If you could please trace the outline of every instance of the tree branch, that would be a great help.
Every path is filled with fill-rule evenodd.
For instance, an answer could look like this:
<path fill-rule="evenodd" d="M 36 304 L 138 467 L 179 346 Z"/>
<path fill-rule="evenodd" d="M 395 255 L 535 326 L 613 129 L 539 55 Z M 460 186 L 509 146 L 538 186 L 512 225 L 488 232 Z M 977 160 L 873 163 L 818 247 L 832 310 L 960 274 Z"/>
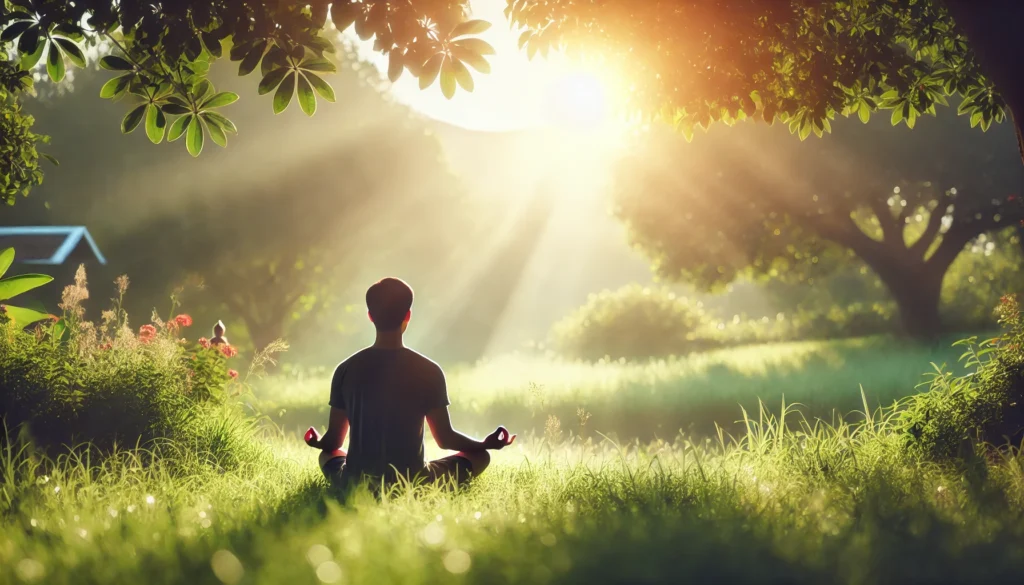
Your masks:
<path fill-rule="evenodd" d="M 935 208 L 931 210 L 925 230 L 922 234 L 909 248 L 912 255 L 923 259 L 925 255 L 935 241 L 941 229 L 943 216 L 945 217 L 948 206 L 951 201 L 950 196 L 944 193 L 939 199 Z"/>
<path fill-rule="evenodd" d="M 883 240 L 886 243 L 898 242 L 905 246 L 903 238 L 903 226 L 898 224 L 898 220 L 894 217 L 888 204 L 884 201 L 876 197 L 869 197 L 868 202 L 869 206 L 874 214 L 878 219 L 882 230 Z"/>

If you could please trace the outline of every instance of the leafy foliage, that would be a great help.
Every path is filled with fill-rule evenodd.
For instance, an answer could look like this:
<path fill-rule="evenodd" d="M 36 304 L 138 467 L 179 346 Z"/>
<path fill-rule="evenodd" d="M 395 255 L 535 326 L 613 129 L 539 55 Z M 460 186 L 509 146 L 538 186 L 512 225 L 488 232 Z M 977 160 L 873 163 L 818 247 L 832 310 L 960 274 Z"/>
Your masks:
<path fill-rule="evenodd" d="M 994 446 L 1019 445 L 1024 437 L 1024 333 L 1024 325 L 1017 296 L 1005 296 L 998 309 L 1000 323 L 1005 328 L 1000 338 L 979 342 L 972 338 L 961 343 L 965 350 L 961 359 L 973 371 L 970 375 L 958 376 L 938 366 L 933 375 L 929 390 L 912 398 L 899 418 L 907 443 L 911 450 L 933 459 L 945 461 L 972 453 L 975 442 L 984 442 Z"/>
<path fill-rule="evenodd" d="M 117 3 L 44 0 L 11 0 L 0 5 L 0 54 L 13 48 L 20 57 L 18 67 L 4 60 L 0 77 L 7 89 L 0 100 L 16 114 L 16 94 L 31 87 L 30 71 L 45 54 L 47 74 L 54 83 L 63 80 L 68 62 L 80 68 L 87 64 L 81 43 L 89 36 L 116 47 L 117 53 L 102 57 L 99 65 L 118 74 L 102 87 L 101 97 L 113 100 L 128 98 L 132 105 L 122 122 L 122 131 L 129 134 L 144 123 L 146 134 L 153 143 L 184 137 L 188 153 L 198 157 L 207 139 L 225 147 L 228 135 L 237 132 L 235 125 L 217 110 L 238 100 L 237 94 L 216 91 L 208 77 L 211 63 L 221 57 L 226 46 L 231 60 L 239 63 L 239 75 L 247 75 L 259 68 L 261 76 L 259 94 L 273 93 L 273 112 L 281 114 L 295 97 L 304 113 L 314 115 L 318 98 L 334 102 L 334 90 L 321 75 L 338 70 L 328 56 L 336 51 L 333 42 L 322 35 L 329 13 L 338 32 L 353 26 L 361 39 L 376 38 L 375 49 L 390 56 L 389 78 L 394 82 L 405 70 L 420 78 L 423 88 L 433 84 L 440 74 L 442 91 L 451 99 L 457 85 L 470 92 L 474 84 L 466 63 L 481 72 L 490 71 L 485 56 L 494 53 L 492 46 L 475 36 L 491 26 L 480 20 L 466 20 L 466 1 L 420 2 L 397 5 L 384 0 L 317 2 L 301 5 L 242 2 L 231 3 L 175 2 L 154 10 L 151 3 L 138 0 Z M 10 149 L 29 149 L 37 139 L 28 132 L 32 119 L 20 117 L 8 122 Z M 25 176 L 15 174 L 6 178 L 10 192 L 25 191 L 42 179 L 31 166 Z M 26 163 L 34 164 L 34 150 L 26 150 Z"/>
<path fill-rule="evenodd" d="M 156 439 L 173 438 L 186 441 L 198 439 L 197 431 L 207 422 L 210 406 L 221 402 L 228 392 L 242 389 L 236 373 L 227 369 L 228 346 L 213 347 L 203 340 L 189 342 L 180 336 L 192 319 L 183 314 L 164 322 L 154 315 L 154 322 L 140 327 L 137 333 L 130 329 L 122 305 L 127 279 L 118 279 L 118 297 L 99 323 L 85 320 L 81 302 L 88 298 L 84 270 L 80 268 L 75 282 L 64 289 L 61 319 L 27 332 L 8 322 L 0 336 L 0 383 L 5 390 L 0 397 L 0 409 L 9 432 L 23 426 L 41 448 L 58 449 L 86 440 L 102 451 L 118 446 L 151 445 Z"/>
<path fill-rule="evenodd" d="M 52 281 L 52 277 L 40 274 L 23 274 L 0 279 L 0 301 L 6 301 L 13 297 L 44 285 Z M 10 322 L 13 326 L 24 328 L 32 324 L 45 319 L 49 319 L 51 315 L 31 309 L 4 304 L 0 304 L 0 322 Z M 6 273 L 14 261 L 15 251 L 12 247 L 0 251 L 0 278 Z"/>
<path fill-rule="evenodd" d="M 552 340 L 555 350 L 566 357 L 594 360 L 605 358 L 645 359 L 674 355 L 682 355 L 712 344 L 698 337 L 698 331 L 705 317 L 698 307 L 667 289 L 650 289 L 635 284 L 613 291 L 607 291 L 591 296 L 587 303 L 555 325 L 552 330 Z"/>
<path fill-rule="evenodd" d="M 706 129 L 717 120 L 729 124 L 749 118 L 783 122 L 802 139 L 829 132 L 836 116 L 855 116 L 865 122 L 878 110 L 891 110 L 890 122 L 913 128 L 921 115 L 935 115 L 936 106 L 947 105 L 949 96 L 963 96 L 957 111 L 985 129 L 1007 117 L 1006 104 L 978 63 L 967 40 L 955 26 L 943 2 L 932 0 L 853 0 L 836 2 L 723 0 L 678 2 L 670 6 L 621 0 L 605 2 L 557 3 L 534 0 L 508 0 L 507 14 L 513 24 L 526 28 L 519 41 L 531 57 L 556 48 L 590 56 L 624 77 L 623 84 L 631 89 L 628 107 L 650 119 L 666 121 L 690 137 L 697 126 Z"/>

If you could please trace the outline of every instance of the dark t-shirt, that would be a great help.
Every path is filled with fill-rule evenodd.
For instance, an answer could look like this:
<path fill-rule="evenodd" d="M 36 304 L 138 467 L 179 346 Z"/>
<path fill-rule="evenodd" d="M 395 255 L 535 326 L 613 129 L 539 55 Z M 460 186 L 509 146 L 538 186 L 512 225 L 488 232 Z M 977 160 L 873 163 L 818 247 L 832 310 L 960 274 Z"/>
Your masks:
<path fill-rule="evenodd" d="M 424 451 L 423 440 L 425 415 L 432 409 L 449 405 L 444 375 L 440 366 L 422 355 L 408 348 L 388 349 L 369 347 L 349 357 L 336 368 L 332 381 L 330 406 L 345 410 L 350 422 L 350 439 L 345 475 L 352 477 L 366 476 L 393 478 L 396 471 L 405 476 L 424 468 Z"/>

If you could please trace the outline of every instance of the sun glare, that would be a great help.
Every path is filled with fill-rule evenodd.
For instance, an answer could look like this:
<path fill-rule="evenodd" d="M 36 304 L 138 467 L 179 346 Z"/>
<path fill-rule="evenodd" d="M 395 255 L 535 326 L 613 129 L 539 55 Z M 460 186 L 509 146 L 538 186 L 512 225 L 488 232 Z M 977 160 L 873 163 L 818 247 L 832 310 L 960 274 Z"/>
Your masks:
<path fill-rule="evenodd" d="M 608 102 L 606 87 L 597 77 L 586 73 L 570 73 L 557 78 L 550 89 L 548 98 L 549 106 L 545 112 L 548 124 L 583 129 L 591 129 L 604 123 L 608 116 Z"/>

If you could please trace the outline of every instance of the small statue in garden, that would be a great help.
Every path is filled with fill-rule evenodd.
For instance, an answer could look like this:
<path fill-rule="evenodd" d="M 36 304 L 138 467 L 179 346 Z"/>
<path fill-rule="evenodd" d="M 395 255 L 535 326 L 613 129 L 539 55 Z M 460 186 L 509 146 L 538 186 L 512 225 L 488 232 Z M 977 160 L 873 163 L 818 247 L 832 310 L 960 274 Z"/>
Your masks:
<path fill-rule="evenodd" d="M 213 328 L 213 336 L 210 340 L 210 346 L 226 345 L 230 345 L 225 335 L 226 328 L 222 321 L 218 320 L 218 321 Z"/>

